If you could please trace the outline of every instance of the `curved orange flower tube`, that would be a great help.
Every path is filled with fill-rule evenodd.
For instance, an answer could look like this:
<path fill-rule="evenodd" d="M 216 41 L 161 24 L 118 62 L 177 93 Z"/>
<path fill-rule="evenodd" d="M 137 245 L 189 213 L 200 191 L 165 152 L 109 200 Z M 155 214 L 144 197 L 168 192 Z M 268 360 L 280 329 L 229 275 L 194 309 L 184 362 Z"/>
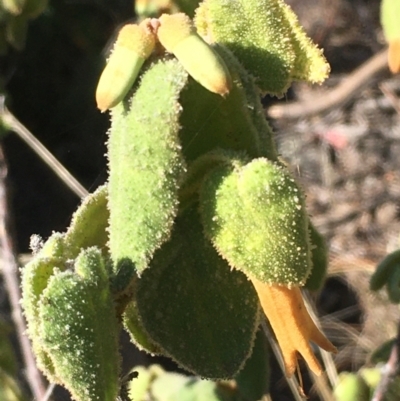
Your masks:
<path fill-rule="evenodd" d="M 281 349 L 285 366 L 286 376 L 291 377 L 296 370 L 298 353 L 304 358 L 312 372 L 319 376 L 322 372 L 322 368 L 313 352 L 309 342 L 312 341 L 323 349 L 327 351 L 336 353 L 337 351 L 334 346 L 317 327 L 308 312 L 304 304 L 303 298 L 299 287 L 293 286 L 291 289 L 286 286 L 273 284 L 266 284 L 252 277 L 251 280 L 256 290 L 262 307 L 271 325 Z"/>

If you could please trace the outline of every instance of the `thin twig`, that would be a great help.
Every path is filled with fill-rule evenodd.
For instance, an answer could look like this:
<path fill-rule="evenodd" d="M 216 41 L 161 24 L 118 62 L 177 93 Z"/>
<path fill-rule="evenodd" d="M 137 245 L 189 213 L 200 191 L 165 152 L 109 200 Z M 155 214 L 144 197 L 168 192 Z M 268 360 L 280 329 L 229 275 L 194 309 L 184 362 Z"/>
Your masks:
<path fill-rule="evenodd" d="M 369 85 L 376 74 L 383 70 L 387 69 L 387 48 L 373 56 L 353 72 L 333 89 L 321 95 L 310 96 L 310 99 L 302 101 L 283 104 L 275 104 L 265 111 L 269 117 L 276 118 L 284 118 L 293 119 L 319 113 L 338 106 L 343 105 L 350 101 L 358 93 L 364 88 Z"/>
<path fill-rule="evenodd" d="M 44 396 L 40 401 L 49 401 L 51 397 L 53 394 L 54 390 L 56 386 L 56 384 L 54 383 L 52 383 L 47 387 L 46 392 Z"/>
<path fill-rule="evenodd" d="M 5 107 L 5 97 L 0 95 L 0 117 L 6 125 L 22 139 L 26 144 L 32 148 L 35 152 L 54 172 L 62 181 L 67 186 L 79 197 L 83 198 L 87 196 L 88 192 L 75 178 L 48 150 L 13 114 Z"/>
<path fill-rule="evenodd" d="M 27 371 L 27 381 L 36 400 L 41 400 L 45 394 L 46 388 L 43 378 L 37 368 L 28 338 L 24 335 L 26 328 L 21 309 L 20 302 L 21 295 L 20 290 L 18 276 L 18 267 L 14 254 L 13 243 L 8 230 L 8 214 L 6 185 L 7 169 L 5 158 L 1 146 L 0 148 L 0 245 L 2 265 L 2 271 L 12 310 L 12 318 L 14 322 L 22 352 L 22 354 Z"/>
<path fill-rule="evenodd" d="M 400 113 L 400 100 L 389 86 L 388 84 L 383 82 L 379 86 L 379 87 L 382 92 L 390 102 L 392 106 L 396 111 L 399 115 Z"/>
<path fill-rule="evenodd" d="M 398 378 L 400 367 L 400 363 L 399 359 L 400 355 L 400 323 L 398 326 L 397 340 L 393 344 L 389 358 L 387 362 L 382 371 L 382 375 L 379 383 L 374 393 L 373 397 L 371 401 L 382 401 L 386 399 L 386 395 L 393 381 L 394 380 L 398 380 Z"/>
<path fill-rule="evenodd" d="M 317 376 L 309 369 L 310 374 L 312 379 L 314 383 L 315 388 L 321 399 L 325 401 L 335 401 L 335 398 L 331 389 L 329 386 L 325 375 Z M 338 374 L 331 353 L 319 348 L 320 353 L 324 364 L 325 370 L 330 382 L 331 386 L 335 386 L 338 380 Z M 312 318 L 319 329 L 321 330 L 320 322 L 315 311 L 314 304 L 311 299 L 307 291 L 303 291 L 302 294 L 303 294 L 304 302 L 308 312 Z"/>
<path fill-rule="evenodd" d="M 285 368 L 283 358 L 278 344 L 273 335 L 270 327 L 265 318 L 261 322 L 262 329 L 270 344 L 274 354 L 276 358 L 283 373 L 285 373 Z M 301 395 L 299 389 L 300 389 L 300 385 L 296 379 L 293 376 L 289 378 L 285 375 L 286 382 L 287 382 L 292 393 L 296 401 L 304 401 L 305 398 Z"/>
<path fill-rule="evenodd" d="M 338 382 L 338 373 L 333 359 L 332 354 L 320 348 L 321 357 L 324 363 L 325 369 L 326 372 L 332 387 L 336 386 Z M 311 317 L 319 329 L 322 330 L 319 320 L 315 311 L 314 305 L 307 291 L 303 291 L 303 296 L 306 307 Z M 322 380 L 318 380 L 318 384 L 322 384 Z M 326 392 L 326 389 L 322 390 Z"/>

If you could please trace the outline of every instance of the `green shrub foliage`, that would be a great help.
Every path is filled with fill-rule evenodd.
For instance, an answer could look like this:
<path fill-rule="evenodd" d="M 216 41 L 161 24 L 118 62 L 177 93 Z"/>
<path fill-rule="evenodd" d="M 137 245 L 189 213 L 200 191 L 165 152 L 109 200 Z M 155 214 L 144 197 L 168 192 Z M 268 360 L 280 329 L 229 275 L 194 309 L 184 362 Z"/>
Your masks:
<path fill-rule="evenodd" d="M 186 21 L 182 37 L 176 39 L 168 28 L 169 17 L 143 21 L 140 26 L 148 35 L 161 35 L 153 53 L 142 55 L 139 64 L 134 60 L 134 76 L 122 68 L 121 83 L 112 68 L 101 85 L 115 97 L 100 108 L 110 108 L 111 120 L 108 142 L 109 181 L 83 201 L 65 234 L 54 233 L 22 271 L 23 306 L 38 363 L 49 379 L 65 386 L 77 401 L 115 401 L 120 388 L 118 342 L 119 330 L 123 327 L 138 347 L 150 353 L 168 356 L 193 373 L 209 379 L 237 379 L 235 386 L 241 394 L 237 399 L 258 400 L 268 387 L 268 349 L 259 331 L 260 307 L 255 289 L 247 276 L 255 277 L 264 283 L 318 288 L 323 280 L 326 264 L 326 247 L 309 222 L 301 189 L 277 155 L 272 131 L 264 117 L 259 93 L 283 94 L 294 79 L 321 83 L 330 69 L 318 48 L 308 39 L 290 8 L 281 0 L 205 0 L 196 11 L 195 21 L 181 16 L 176 19 Z M 170 378 L 188 399 L 194 395 L 217 400 L 216 390 L 230 394 L 231 385 L 196 380 L 192 382 L 175 377 Z M 139 368 L 139 379 L 133 379 L 128 388 L 132 400 L 142 399 L 150 385 L 154 394 L 163 392 L 165 376 L 156 370 Z M 223 90 L 215 89 L 215 81 L 224 83 Z M 175 393 L 161 399 L 181 399 Z M 313 261 L 318 268 L 317 274 L 311 273 Z M 193 2 L 182 2 L 188 6 L 193 14 Z"/>

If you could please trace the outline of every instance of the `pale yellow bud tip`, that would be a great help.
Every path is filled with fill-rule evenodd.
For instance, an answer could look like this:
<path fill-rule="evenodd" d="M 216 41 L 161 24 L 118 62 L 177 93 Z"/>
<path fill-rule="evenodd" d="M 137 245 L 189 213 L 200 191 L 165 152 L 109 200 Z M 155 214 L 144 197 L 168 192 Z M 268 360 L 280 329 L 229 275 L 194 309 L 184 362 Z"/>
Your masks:
<path fill-rule="evenodd" d="M 164 48 L 172 54 L 176 45 L 189 36 L 194 32 L 194 28 L 192 22 L 189 17 L 185 14 L 181 13 L 171 15 L 163 14 L 159 19 L 160 26 L 157 33 L 160 41 Z"/>
<path fill-rule="evenodd" d="M 137 53 L 141 57 L 145 58 L 149 57 L 155 46 L 156 37 L 154 33 L 149 27 L 148 20 L 144 20 L 140 25 L 132 24 L 128 24 L 122 27 L 119 33 L 113 49 L 113 51 L 120 47 L 124 47 Z"/>

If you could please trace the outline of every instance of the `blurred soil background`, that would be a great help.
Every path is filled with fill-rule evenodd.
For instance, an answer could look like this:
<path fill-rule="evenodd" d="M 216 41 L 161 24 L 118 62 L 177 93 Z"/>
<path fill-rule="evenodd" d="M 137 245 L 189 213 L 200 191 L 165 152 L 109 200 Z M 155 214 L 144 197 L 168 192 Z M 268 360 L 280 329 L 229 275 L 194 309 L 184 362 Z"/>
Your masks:
<path fill-rule="evenodd" d="M 317 114 L 290 118 L 268 118 L 276 132 L 280 152 L 306 189 L 309 212 L 315 225 L 327 239 L 331 252 L 331 263 L 325 288 L 315 296 L 324 331 L 340 350 L 334 358 L 338 370 L 355 371 L 366 363 L 372 351 L 386 340 L 395 336 L 399 315 L 398 307 L 388 303 L 385 293 L 373 294 L 368 290 L 368 280 L 376 265 L 385 255 L 399 247 L 400 207 L 400 76 L 392 76 L 385 67 L 376 74 L 366 79 L 362 89 L 354 91 L 337 105 Z M 0 84 L 6 90 L 8 107 L 90 192 L 105 181 L 107 176 L 105 148 L 109 118 L 95 108 L 94 91 L 116 28 L 134 16 L 132 2 L 125 0 L 53 0 L 45 13 L 30 23 L 25 49 L 21 52 L 13 51 L 0 59 Z M 314 87 L 300 83 L 294 85 L 284 99 L 264 98 L 266 116 L 270 107 L 284 107 L 287 103 L 308 100 L 320 101 L 337 85 L 349 78 L 349 74 L 369 60 L 385 47 L 379 20 L 379 0 L 287 0 L 314 41 L 322 47 L 331 67 L 331 76 L 322 87 Z M 10 202 L 18 254 L 29 253 L 29 238 L 34 233 L 46 238 L 54 231 L 64 231 L 73 213 L 80 201 L 28 147 L 13 132 L 2 137 L 2 145 L 8 162 Z M 278 372 L 273 378 L 274 400 L 291 400 L 284 389 L 286 385 Z M 1 315 L 10 322 L 10 309 L 3 285 L 0 290 Z M 127 365 L 143 363 L 143 356 L 135 353 Z"/>

